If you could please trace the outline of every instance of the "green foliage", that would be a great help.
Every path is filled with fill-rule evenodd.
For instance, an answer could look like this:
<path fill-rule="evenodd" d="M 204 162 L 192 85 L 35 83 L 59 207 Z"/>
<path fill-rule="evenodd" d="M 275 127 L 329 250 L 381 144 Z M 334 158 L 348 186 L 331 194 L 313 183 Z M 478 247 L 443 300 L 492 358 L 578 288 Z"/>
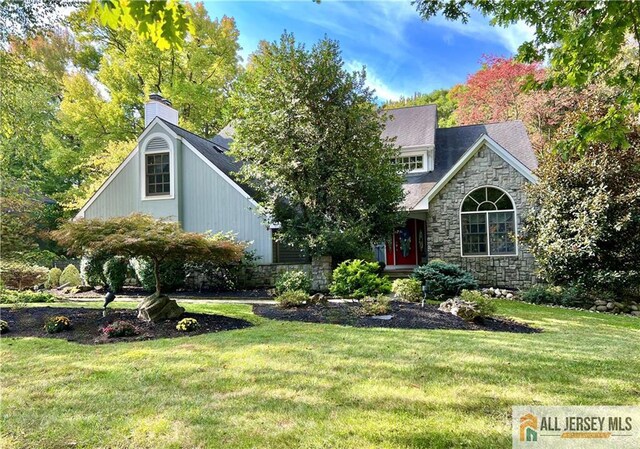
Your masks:
<path fill-rule="evenodd" d="M 312 283 L 311 278 L 306 272 L 300 271 L 287 271 L 279 275 L 275 283 L 275 288 L 277 295 L 285 292 L 286 291 L 292 291 L 296 290 L 303 291 L 310 294 Z"/>
<path fill-rule="evenodd" d="M 71 322 L 69 318 L 65 316 L 54 316 L 52 317 L 45 318 L 44 329 L 47 333 L 57 333 L 71 329 Z"/>
<path fill-rule="evenodd" d="M 11 304 L 34 303 L 50 303 L 54 302 L 56 297 L 50 293 L 42 292 L 36 292 L 28 290 L 23 291 L 3 290 L 0 293 L 0 304 Z"/>
<path fill-rule="evenodd" d="M 28 289 L 41 284 L 45 282 L 49 271 L 43 267 L 31 265 L 16 261 L 4 260 L 0 260 L 0 279 L 5 287 L 11 288 L 19 290 Z"/>
<path fill-rule="evenodd" d="M 363 314 L 369 316 L 375 316 L 387 314 L 391 311 L 390 299 L 386 297 L 382 296 L 376 297 L 367 297 L 360 300 L 360 304 L 362 309 Z"/>
<path fill-rule="evenodd" d="M 60 278 L 60 285 L 66 285 L 70 287 L 78 286 L 82 284 L 82 279 L 81 281 L 80 273 L 74 265 L 70 264 L 62 271 Z"/>
<path fill-rule="evenodd" d="M 129 259 L 138 258 L 151 262 L 155 281 L 155 292 L 160 295 L 161 283 L 160 268 L 164 262 L 174 262 L 179 265 L 187 261 L 202 262 L 208 261 L 219 264 L 237 262 L 242 259 L 247 244 L 196 233 L 190 233 L 182 230 L 179 223 L 159 220 L 147 215 L 133 214 L 126 217 L 116 217 L 108 219 L 83 219 L 65 223 L 59 230 L 52 233 L 61 245 L 67 247 L 72 254 L 99 253 L 108 253 Z M 180 275 L 170 275 L 163 280 L 167 283 L 184 282 L 184 272 Z"/>
<path fill-rule="evenodd" d="M 588 307 L 593 305 L 593 301 L 597 299 L 603 299 L 608 301 L 612 301 L 616 300 L 616 296 L 609 292 L 590 289 L 578 284 L 574 284 L 566 287 L 547 285 L 536 285 L 523 292 L 521 296 L 522 301 L 535 304 L 558 305 L 569 307 Z"/>
<path fill-rule="evenodd" d="M 333 295 L 353 297 L 354 298 L 360 298 L 388 293 L 391 291 L 391 283 L 387 276 L 380 276 L 378 263 L 365 261 L 356 259 L 342 262 L 338 266 L 333 272 L 333 279 L 330 290 Z"/>
<path fill-rule="evenodd" d="M 9 331 L 10 330 L 9 325 L 6 321 L 2 320 L 0 320 L 0 334 L 3 334 Z"/>
<path fill-rule="evenodd" d="M 185 279 L 186 275 L 184 263 L 178 260 L 168 260 L 160 263 L 158 267 L 161 287 L 161 291 L 166 292 L 173 292 L 184 286 Z M 156 281 L 154 271 L 154 266 L 152 262 L 148 260 L 139 258 L 132 261 L 132 265 L 136 274 L 136 276 L 142 287 L 147 291 L 155 291 L 156 287 Z"/>
<path fill-rule="evenodd" d="M 299 290 L 286 290 L 274 299 L 281 307 L 285 308 L 296 307 L 301 306 L 305 304 L 309 298 L 309 296 L 307 292 Z"/>
<path fill-rule="evenodd" d="M 591 145 L 587 154 L 566 159 L 559 154 L 547 154 L 538 171 L 539 182 L 529 187 L 529 197 L 536 212 L 527 215 L 523 231 L 526 243 L 536 259 L 541 276 L 551 284 L 566 286 L 576 283 L 614 292 L 640 285 L 640 178 L 640 135 L 629 132 L 630 147 L 626 149 L 603 144 Z"/>
<path fill-rule="evenodd" d="M 50 270 L 49 271 L 48 275 L 47 280 L 45 283 L 45 287 L 48 288 L 54 288 L 59 286 L 60 284 L 60 279 L 62 272 L 62 270 L 56 267 L 55 267 Z"/>
<path fill-rule="evenodd" d="M 127 259 L 120 257 L 112 257 L 105 262 L 103 268 L 104 275 L 110 290 L 115 293 L 121 292 L 125 282 L 129 266 Z"/>
<path fill-rule="evenodd" d="M 185 332 L 190 332 L 198 330 L 200 327 L 200 325 L 196 319 L 192 318 L 184 318 L 177 323 L 176 328 L 178 331 Z"/>
<path fill-rule="evenodd" d="M 397 279 L 393 282 L 391 291 L 395 293 L 395 297 L 403 301 L 410 302 L 418 302 L 422 300 L 422 285 L 420 281 L 415 279 Z"/>
<path fill-rule="evenodd" d="M 400 220 L 397 212 L 403 196 L 402 175 L 395 170 L 391 159 L 398 154 L 397 146 L 381 139 L 386 117 L 375 106 L 373 93 L 365 86 L 366 76 L 364 71 L 350 73 L 345 69 L 338 43 L 325 38 L 309 49 L 296 42 L 293 35 L 284 33 L 279 42 L 261 43 L 259 50 L 251 56 L 248 68 L 236 84 L 231 100 L 231 112 L 236 120 L 232 155 L 243 163 L 239 176 L 258 191 L 260 204 L 265 214 L 282 225 L 279 236 L 284 243 L 305 249 L 310 255 L 325 255 L 341 250 L 345 244 L 378 242 L 391 233 Z"/>
<path fill-rule="evenodd" d="M 139 334 L 138 329 L 134 325 L 129 322 L 121 320 L 118 320 L 104 327 L 101 331 L 109 338 L 114 338 L 134 336 Z"/>
<path fill-rule="evenodd" d="M 628 119 L 638 114 L 640 106 L 640 48 L 637 44 L 640 39 L 640 27 L 637 19 L 640 15 L 640 3 L 611 1 L 589 7 L 581 2 L 526 2 L 515 0 L 499 1 L 471 0 L 462 2 L 455 0 L 419 0 L 414 2 L 420 15 L 427 20 L 442 13 L 446 19 L 467 22 L 470 16 L 470 6 L 491 17 L 495 26 L 506 26 L 523 21 L 535 29 L 535 38 L 522 44 L 519 49 L 519 59 L 525 62 L 548 60 L 551 68 L 551 77 L 545 81 L 545 86 L 554 85 L 582 88 L 591 84 L 601 82 L 620 88 L 614 103 L 600 120 L 585 119 L 577 132 L 568 137 L 573 147 L 595 143 L 607 143 L 617 146 L 627 146 Z"/>
<path fill-rule="evenodd" d="M 493 316 L 497 312 L 497 307 L 495 303 L 492 299 L 485 296 L 479 291 L 471 290 L 462 290 L 460 297 L 463 300 L 474 304 L 474 305 L 479 317 L 484 318 Z"/>
<path fill-rule="evenodd" d="M 167 50 L 171 48 L 180 48 L 185 42 L 188 33 L 194 34 L 195 30 L 188 9 L 181 1 L 161 0 L 137 0 L 133 1 L 119 0 L 91 0 L 90 7 L 90 15 L 100 20 L 100 22 L 114 30 L 126 29 L 136 32 L 141 38 L 151 40 L 160 50 Z"/>
<path fill-rule="evenodd" d="M 464 289 L 471 290 L 477 289 L 478 285 L 476 281 L 471 274 L 455 264 L 445 262 L 441 260 L 433 260 L 426 265 L 419 266 L 413 272 L 412 277 L 424 284 L 426 283 L 428 290 L 428 294 L 438 299 L 456 296 Z"/>
<path fill-rule="evenodd" d="M 398 108 L 433 104 L 437 105 L 438 125 L 440 128 L 456 126 L 458 124 L 454 113 L 457 107 L 457 102 L 454 95 L 451 94 L 457 90 L 455 87 L 454 89 L 437 89 L 429 93 L 423 93 L 417 92 L 411 97 L 400 97 L 399 100 L 391 101 L 387 101 L 383 106 L 384 109 L 389 110 L 389 114 L 393 114 L 393 109 Z"/>
<path fill-rule="evenodd" d="M 108 282 L 104 273 L 104 264 L 111 256 L 106 253 L 95 253 L 91 254 L 86 254 L 82 257 L 80 265 L 81 278 L 85 284 L 93 287 L 100 286 L 107 286 Z"/>

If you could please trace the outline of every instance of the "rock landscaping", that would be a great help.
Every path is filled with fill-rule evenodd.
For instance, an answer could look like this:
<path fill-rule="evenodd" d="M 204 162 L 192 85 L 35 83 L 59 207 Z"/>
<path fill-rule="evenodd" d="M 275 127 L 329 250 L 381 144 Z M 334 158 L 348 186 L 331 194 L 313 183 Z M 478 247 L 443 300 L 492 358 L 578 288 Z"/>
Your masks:
<path fill-rule="evenodd" d="M 539 329 L 501 317 L 486 318 L 481 322 L 466 321 L 458 316 L 439 310 L 437 305 L 426 304 L 422 308 L 420 304 L 391 301 L 390 306 L 390 312 L 385 314 L 384 319 L 380 316 L 368 316 L 363 312 L 361 303 L 351 302 L 320 304 L 303 307 L 282 308 L 278 306 L 262 304 L 253 306 L 254 313 L 265 318 L 287 321 L 298 321 L 312 323 L 326 323 L 352 326 L 357 327 L 373 327 L 419 329 L 483 330 L 488 331 L 526 333 L 542 332 Z"/>
<path fill-rule="evenodd" d="M 623 303 L 615 301 L 599 300 L 595 300 L 593 306 L 588 309 L 591 311 L 604 312 L 615 313 L 613 314 L 622 313 L 627 313 L 636 317 L 640 317 L 640 307 L 639 303 L 635 301 L 631 301 L 627 303 Z"/>
<path fill-rule="evenodd" d="M 484 288 L 480 291 L 485 295 L 492 298 L 509 299 L 516 299 L 516 295 L 513 291 L 505 289 L 491 287 L 489 288 Z"/>
<path fill-rule="evenodd" d="M 83 344 L 92 344 L 122 342 L 180 337 L 245 328 L 251 326 L 250 322 L 240 319 L 218 315 L 194 313 L 184 313 L 181 318 L 190 318 L 197 321 L 198 326 L 191 326 L 188 333 L 176 328 L 181 319 L 170 319 L 157 322 L 147 322 L 139 320 L 135 309 L 108 309 L 107 316 L 103 316 L 103 309 L 88 308 L 29 307 L 15 309 L 2 308 L 2 319 L 7 322 L 9 330 L 3 337 L 34 337 L 63 339 Z M 71 327 L 56 333 L 47 333 L 43 326 L 47 319 L 61 316 L 68 317 Z M 128 332 L 119 332 L 126 327 Z M 10 340 L 4 343 L 11 345 Z"/>

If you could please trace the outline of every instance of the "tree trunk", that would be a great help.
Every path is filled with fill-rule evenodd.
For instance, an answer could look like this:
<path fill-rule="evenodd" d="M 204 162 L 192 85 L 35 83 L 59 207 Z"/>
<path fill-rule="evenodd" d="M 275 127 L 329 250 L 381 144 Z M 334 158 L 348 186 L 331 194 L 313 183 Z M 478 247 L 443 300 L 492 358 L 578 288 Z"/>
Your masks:
<path fill-rule="evenodd" d="M 156 286 L 156 289 L 155 294 L 160 297 L 161 291 L 161 287 L 159 269 L 159 261 L 155 259 L 151 259 L 153 260 L 154 274 Z"/>

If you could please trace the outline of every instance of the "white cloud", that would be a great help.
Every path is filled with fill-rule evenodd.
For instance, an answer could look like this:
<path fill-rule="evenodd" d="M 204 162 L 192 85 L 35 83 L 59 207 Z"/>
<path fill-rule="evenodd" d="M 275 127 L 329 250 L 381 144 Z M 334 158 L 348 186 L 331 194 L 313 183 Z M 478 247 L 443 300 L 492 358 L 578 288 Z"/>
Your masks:
<path fill-rule="evenodd" d="M 397 100 L 402 96 L 406 97 L 408 93 L 399 91 L 391 87 L 382 80 L 375 72 L 368 68 L 366 68 L 366 86 L 374 90 L 379 100 Z M 357 60 L 352 60 L 345 63 L 345 69 L 349 71 L 357 71 L 362 69 L 362 67 L 366 65 Z"/>

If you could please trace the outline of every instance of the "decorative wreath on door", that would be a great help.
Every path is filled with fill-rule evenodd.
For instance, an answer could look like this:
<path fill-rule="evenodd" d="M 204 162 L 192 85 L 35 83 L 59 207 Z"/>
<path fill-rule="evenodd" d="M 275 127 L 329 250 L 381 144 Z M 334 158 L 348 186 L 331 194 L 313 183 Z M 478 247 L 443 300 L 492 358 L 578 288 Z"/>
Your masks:
<path fill-rule="evenodd" d="M 400 247 L 403 257 L 408 257 L 411 252 L 411 245 L 412 241 L 410 231 L 406 228 L 401 228 L 399 231 L 399 235 Z"/>

